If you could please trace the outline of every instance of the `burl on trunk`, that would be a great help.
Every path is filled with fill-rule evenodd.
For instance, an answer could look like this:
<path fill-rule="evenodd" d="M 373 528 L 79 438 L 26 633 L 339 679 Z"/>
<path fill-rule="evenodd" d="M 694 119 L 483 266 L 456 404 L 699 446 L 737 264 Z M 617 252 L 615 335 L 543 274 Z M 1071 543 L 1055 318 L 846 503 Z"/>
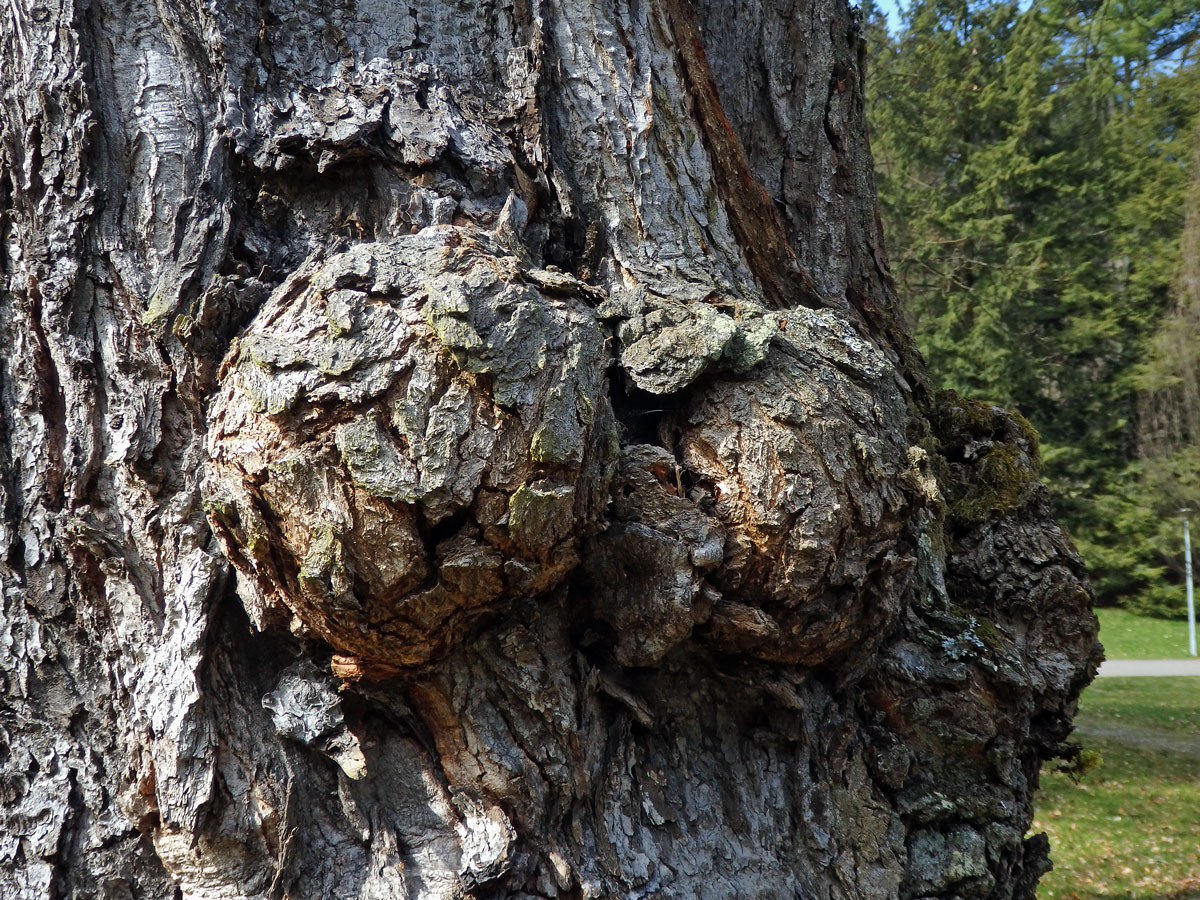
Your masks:
<path fill-rule="evenodd" d="M 1070 753 L 1071 715 L 1100 655 L 1080 561 L 1050 517 L 1032 428 L 1000 408 L 932 390 L 903 324 L 880 237 L 862 105 L 863 45 L 845 0 L 479 0 L 15 1 L 0 16 L 0 680 L 0 895 L 6 898 L 247 900 L 251 898 L 1031 898 L 1049 848 L 1027 832 L 1040 762 Z"/>

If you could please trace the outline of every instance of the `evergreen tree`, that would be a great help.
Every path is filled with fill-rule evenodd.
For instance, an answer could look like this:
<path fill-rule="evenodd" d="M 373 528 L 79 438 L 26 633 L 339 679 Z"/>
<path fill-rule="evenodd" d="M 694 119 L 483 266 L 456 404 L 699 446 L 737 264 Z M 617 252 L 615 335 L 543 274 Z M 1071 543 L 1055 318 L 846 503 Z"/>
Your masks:
<path fill-rule="evenodd" d="M 1141 474 L 1137 495 L 1122 511 L 1123 521 L 1144 519 L 1144 527 L 1157 538 L 1141 569 L 1146 581 L 1138 595 L 1138 605 L 1145 611 L 1168 614 L 1182 610 L 1184 568 L 1179 550 L 1179 511 L 1185 507 L 1200 511 L 1200 140 L 1197 140 L 1193 179 L 1187 194 L 1187 216 L 1180 245 L 1181 252 L 1175 277 L 1172 308 L 1150 340 L 1147 355 L 1137 373 L 1140 394 L 1138 430 Z"/>
<path fill-rule="evenodd" d="M 1021 409 L 1042 433 L 1045 470 L 1059 509 L 1092 567 L 1102 601 L 1113 602 L 1142 594 L 1160 577 L 1161 551 L 1145 522 L 1114 513 L 1145 509 L 1144 466 L 1137 462 L 1138 382 L 1151 337 L 1169 308 L 1199 92 L 1192 58 L 1200 7 L 1194 0 L 1162 9 L 1150 2 L 1043 0 L 1025 9 L 1019 3 L 918 0 L 907 9 L 902 30 L 892 37 L 868 19 L 876 44 L 868 93 L 881 201 L 895 276 L 908 303 L 922 349 L 947 388 Z"/>

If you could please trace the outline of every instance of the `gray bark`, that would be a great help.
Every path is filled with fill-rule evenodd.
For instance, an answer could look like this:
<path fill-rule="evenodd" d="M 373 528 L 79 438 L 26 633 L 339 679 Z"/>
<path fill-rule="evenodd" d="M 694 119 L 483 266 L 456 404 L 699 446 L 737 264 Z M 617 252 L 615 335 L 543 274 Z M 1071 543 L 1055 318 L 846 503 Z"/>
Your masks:
<path fill-rule="evenodd" d="M 1040 762 L 1069 754 L 1070 716 L 1100 657 L 1081 563 L 1048 512 L 1032 430 L 1006 411 L 930 390 L 899 314 L 877 220 L 862 106 L 862 54 L 853 13 L 839 0 L 724 5 L 716 0 L 180 3 L 175 0 L 15 0 L 0 15 L 0 679 L 0 897 L 136 898 L 1030 898 L 1048 857 L 1044 837 L 1026 837 Z"/>

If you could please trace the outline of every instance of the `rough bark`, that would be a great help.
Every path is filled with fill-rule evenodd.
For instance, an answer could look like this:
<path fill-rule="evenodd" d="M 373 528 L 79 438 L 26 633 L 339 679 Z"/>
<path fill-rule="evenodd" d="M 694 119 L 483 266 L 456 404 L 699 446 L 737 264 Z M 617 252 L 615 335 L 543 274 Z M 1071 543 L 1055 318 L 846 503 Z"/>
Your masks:
<path fill-rule="evenodd" d="M 0 616 L 0 896 L 16 898 L 324 898 L 579 897 L 1030 898 L 1048 859 L 1044 837 L 1026 837 L 1040 762 L 1069 753 L 1070 717 L 1100 655 L 1081 566 L 1038 485 L 1036 437 L 1019 416 L 930 390 L 900 318 L 878 228 L 862 105 L 862 52 L 853 15 L 840 0 L 722 4 L 718 0 L 218 3 L 16 0 L 0 16 Z"/>

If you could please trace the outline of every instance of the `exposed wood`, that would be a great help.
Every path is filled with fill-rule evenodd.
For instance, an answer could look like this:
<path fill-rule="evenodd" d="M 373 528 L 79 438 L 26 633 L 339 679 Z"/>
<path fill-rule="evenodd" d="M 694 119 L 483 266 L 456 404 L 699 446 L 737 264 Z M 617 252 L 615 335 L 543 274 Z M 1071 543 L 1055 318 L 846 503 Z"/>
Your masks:
<path fill-rule="evenodd" d="M 673 31 L 673 38 L 679 54 L 684 81 L 695 104 L 695 113 L 703 131 L 720 197 L 729 215 L 734 232 L 769 306 L 777 310 L 801 305 L 817 309 L 824 305 L 807 273 L 800 269 L 772 200 L 752 174 L 738 136 L 724 112 L 706 55 L 702 38 L 689 0 L 662 0 Z"/>

